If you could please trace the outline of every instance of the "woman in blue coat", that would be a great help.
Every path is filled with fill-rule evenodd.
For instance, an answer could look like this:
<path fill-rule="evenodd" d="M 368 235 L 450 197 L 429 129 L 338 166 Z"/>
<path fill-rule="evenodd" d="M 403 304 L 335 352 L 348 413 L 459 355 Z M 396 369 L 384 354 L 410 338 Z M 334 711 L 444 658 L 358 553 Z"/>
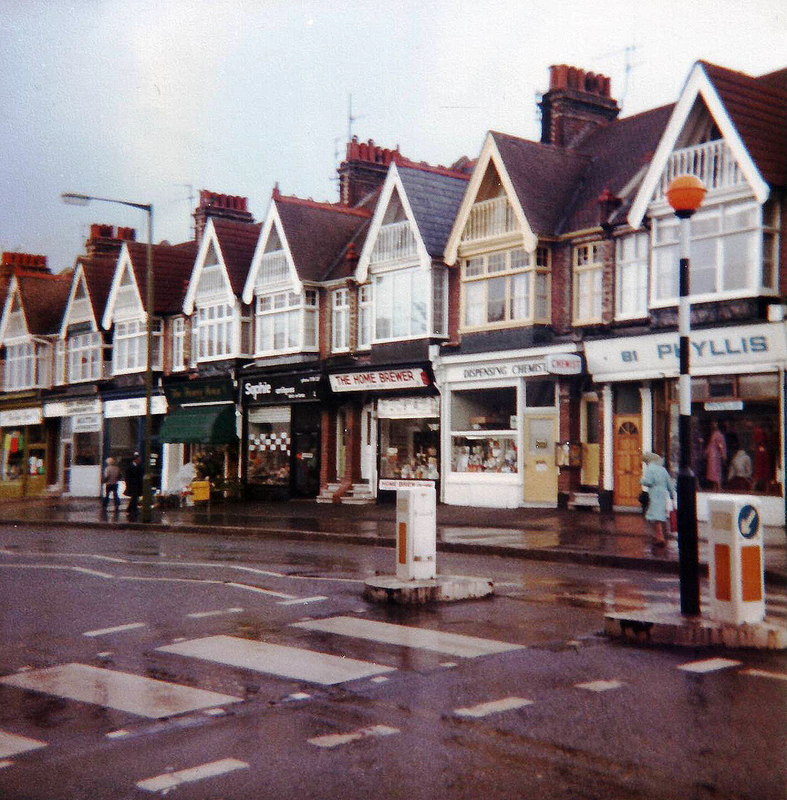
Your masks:
<path fill-rule="evenodd" d="M 642 459 L 645 466 L 641 481 L 642 485 L 648 492 L 649 498 L 645 518 L 653 532 L 653 545 L 662 546 L 667 545 L 667 539 L 669 510 L 668 503 L 675 495 L 675 490 L 673 482 L 668 472 L 663 465 L 663 458 L 654 452 L 644 453 Z"/>

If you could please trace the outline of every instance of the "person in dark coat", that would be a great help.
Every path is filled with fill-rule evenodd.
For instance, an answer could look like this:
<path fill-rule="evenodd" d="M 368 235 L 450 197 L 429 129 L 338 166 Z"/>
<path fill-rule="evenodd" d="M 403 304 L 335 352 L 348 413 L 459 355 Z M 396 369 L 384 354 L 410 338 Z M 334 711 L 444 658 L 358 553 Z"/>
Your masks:
<path fill-rule="evenodd" d="M 144 470 L 141 457 L 139 453 L 135 453 L 132 461 L 126 469 L 125 478 L 125 489 L 124 493 L 129 499 L 126 511 L 128 515 L 134 517 L 138 514 L 139 500 L 143 492 L 143 486 Z"/>

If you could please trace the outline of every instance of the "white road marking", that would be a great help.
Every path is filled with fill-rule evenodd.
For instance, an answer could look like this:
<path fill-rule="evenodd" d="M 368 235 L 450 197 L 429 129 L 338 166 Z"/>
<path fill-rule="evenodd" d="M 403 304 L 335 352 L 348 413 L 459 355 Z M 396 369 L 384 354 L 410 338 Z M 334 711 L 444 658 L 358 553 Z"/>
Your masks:
<path fill-rule="evenodd" d="M 35 739 L 0 731 L 0 757 L 6 757 L 46 747 L 47 743 Z"/>
<path fill-rule="evenodd" d="M 486 716 L 491 714 L 503 712 L 531 705 L 534 704 L 532 700 L 512 696 L 498 700 L 484 703 L 469 707 L 455 709 L 454 714 L 465 717 L 478 718 Z"/>
<path fill-rule="evenodd" d="M 375 725 L 345 734 L 328 734 L 308 739 L 309 743 L 322 748 L 331 748 L 369 737 L 379 737 L 393 735 L 399 733 L 399 729 L 383 725 Z"/>
<path fill-rule="evenodd" d="M 310 597 L 300 598 L 290 600 L 280 601 L 276 604 L 283 605 L 290 605 L 307 604 L 309 603 L 323 601 L 329 599 L 325 596 L 314 596 Z"/>
<path fill-rule="evenodd" d="M 242 589 L 253 592 L 264 594 L 270 596 L 286 599 L 295 599 L 294 595 L 274 591 L 261 588 L 253 585 L 234 582 L 227 582 L 223 584 L 230 587 Z"/>
<path fill-rule="evenodd" d="M 63 665 L 0 678 L 0 684 L 67 698 L 77 701 L 116 709 L 140 716 L 156 719 L 195 710 L 238 702 L 239 698 L 159 680 L 77 663 Z"/>
<path fill-rule="evenodd" d="M 296 627 L 414 648 L 438 652 L 460 657 L 474 657 L 523 649 L 523 646 L 492 640 L 414 627 L 343 616 L 324 619 L 291 623 Z"/>
<path fill-rule="evenodd" d="M 194 782 L 217 776 L 224 775 L 237 770 L 250 768 L 248 763 L 235 759 L 227 758 L 178 771 L 164 774 L 140 781 L 136 783 L 137 787 L 146 791 L 153 792 L 165 791 L 176 787 L 182 784 Z"/>
<path fill-rule="evenodd" d="M 761 677 L 785 681 L 787 681 L 787 674 L 767 671 L 753 668 L 750 669 L 742 670 L 740 674 L 757 677 Z"/>
<path fill-rule="evenodd" d="M 125 729 L 119 729 L 114 731 L 109 732 L 105 735 L 107 739 L 108 738 L 113 739 L 118 738 L 122 738 L 126 737 L 130 735 L 129 731 Z"/>
<path fill-rule="evenodd" d="M 307 693 L 303 692 L 297 692 L 289 695 L 284 699 L 287 701 L 300 701 L 310 699 L 311 695 Z"/>
<path fill-rule="evenodd" d="M 42 564 L 0 564 L 0 568 L 25 569 L 42 569 L 68 571 L 72 571 L 108 579 L 116 577 L 108 573 L 105 573 L 80 567 L 64 565 Z"/>
<path fill-rule="evenodd" d="M 146 624 L 141 622 L 137 622 L 135 623 L 131 623 L 100 629 L 88 631 L 83 633 L 83 636 L 88 637 L 96 637 L 108 634 L 127 631 L 146 627 Z"/>
<path fill-rule="evenodd" d="M 241 613 L 245 610 L 240 607 L 231 607 L 233 608 L 221 609 L 212 611 L 196 612 L 190 613 L 186 615 L 189 618 L 198 619 L 237 613 Z"/>
<path fill-rule="evenodd" d="M 575 688 L 580 688 L 595 692 L 602 692 L 616 689 L 625 686 L 623 682 L 615 680 L 599 680 L 595 681 L 575 684 Z"/>
<path fill-rule="evenodd" d="M 706 673 L 715 671 L 740 665 L 741 661 L 721 658 L 712 658 L 695 662 L 691 662 L 678 666 L 679 669 L 689 672 L 700 673 Z"/>
<path fill-rule="evenodd" d="M 392 667 L 304 649 L 271 644 L 234 637 L 218 635 L 158 648 L 156 652 L 166 652 L 293 679 L 329 685 L 395 671 Z"/>

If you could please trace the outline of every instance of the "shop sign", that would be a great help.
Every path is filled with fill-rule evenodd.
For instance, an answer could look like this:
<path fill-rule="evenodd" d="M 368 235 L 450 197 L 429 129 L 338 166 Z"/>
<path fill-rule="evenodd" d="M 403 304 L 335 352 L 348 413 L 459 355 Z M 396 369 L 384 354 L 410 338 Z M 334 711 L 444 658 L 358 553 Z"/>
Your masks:
<path fill-rule="evenodd" d="M 104 412 L 105 418 L 128 418 L 144 416 L 146 413 L 146 397 L 136 397 L 114 400 L 105 401 Z M 160 395 L 156 395 L 151 398 L 151 413 L 158 415 L 167 414 L 167 405 L 166 398 Z"/>
<path fill-rule="evenodd" d="M 101 401 L 98 399 L 83 399 L 81 400 L 70 400 L 58 401 L 44 404 L 43 412 L 45 417 L 71 417 L 83 414 L 101 414 Z"/>
<path fill-rule="evenodd" d="M 348 392 L 370 390 L 382 390 L 386 391 L 421 388 L 431 385 L 431 381 L 425 370 L 418 368 L 403 368 L 399 369 L 381 370 L 363 372 L 334 374 L 329 376 L 331 388 L 334 392 Z"/>
<path fill-rule="evenodd" d="M 206 380 L 184 381 L 176 383 L 164 383 L 164 391 L 167 399 L 171 405 L 179 405 L 205 403 L 216 403 L 236 400 L 232 380 L 219 379 L 214 381 Z"/>
<path fill-rule="evenodd" d="M 41 424 L 43 419 L 41 407 L 33 407 L 29 408 L 24 408 L 0 411 L 0 427 L 17 427 L 27 425 L 36 425 Z"/>
<path fill-rule="evenodd" d="M 406 419 L 411 418 L 422 419 L 439 417 L 439 406 L 437 397 L 410 397 L 404 398 L 379 399 L 377 410 L 379 419 Z"/>
<path fill-rule="evenodd" d="M 691 368 L 709 371 L 739 367 L 748 369 L 753 365 L 766 363 L 771 364 L 783 362 L 787 357 L 787 344 L 783 325 L 777 323 L 734 327 L 721 329 L 705 329 L 692 332 L 689 340 Z M 585 342 L 585 352 L 590 373 L 598 379 L 610 374 L 624 378 L 650 373 L 653 377 L 677 374 L 679 367 L 679 337 L 673 333 Z"/>
<path fill-rule="evenodd" d="M 96 414 L 75 415 L 72 420 L 73 428 L 73 433 L 92 432 L 96 432 L 101 430 L 101 416 Z"/>
<path fill-rule="evenodd" d="M 546 362 L 547 370 L 550 374 L 563 375 L 574 375 L 581 374 L 582 370 L 582 358 L 577 354 L 570 354 L 551 354 L 546 357 Z"/>
<path fill-rule="evenodd" d="M 249 404 L 279 404 L 283 402 L 304 401 L 311 401 L 320 399 L 320 385 L 321 375 L 316 373 L 302 375 L 274 376 L 246 380 L 243 384 L 242 393 L 243 402 Z"/>
<path fill-rule="evenodd" d="M 744 407 L 743 401 L 738 400 L 736 401 L 712 401 L 704 403 L 704 410 L 713 412 L 714 411 L 720 412 L 721 411 L 742 411 Z"/>
<path fill-rule="evenodd" d="M 413 488 L 430 487 L 434 487 L 434 481 L 426 480 L 396 479 L 380 479 L 378 482 L 378 489 L 387 491 Z"/>
<path fill-rule="evenodd" d="M 479 364 L 451 367 L 445 371 L 448 382 L 486 380 L 500 380 L 548 374 L 547 359 L 533 359 L 507 363 Z"/>

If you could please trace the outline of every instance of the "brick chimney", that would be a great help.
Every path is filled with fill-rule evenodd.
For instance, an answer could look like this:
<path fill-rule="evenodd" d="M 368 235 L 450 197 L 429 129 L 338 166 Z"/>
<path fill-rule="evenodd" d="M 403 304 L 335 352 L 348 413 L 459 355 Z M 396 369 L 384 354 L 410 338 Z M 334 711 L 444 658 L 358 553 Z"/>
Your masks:
<path fill-rule="evenodd" d="M 135 241 L 136 233 L 135 228 L 124 227 L 102 224 L 91 224 L 89 237 L 84 244 L 87 256 L 118 254 L 124 241 Z"/>
<path fill-rule="evenodd" d="M 340 187 L 340 202 L 351 207 L 358 205 L 363 199 L 381 186 L 385 180 L 390 162 L 400 163 L 407 160 L 401 156 L 398 146 L 394 149 L 383 148 L 375 144 L 371 139 L 366 142 L 359 142 L 356 135 L 347 145 L 346 158 L 338 168 Z"/>
<path fill-rule="evenodd" d="M 248 198 L 217 193 L 207 190 L 200 190 L 199 205 L 194 213 L 195 225 L 195 233 L 197 241 L 201 241 L 203 233 L 209 218 L 219 218 L 238 222 L 253 223 L 255 217 L 247 210 Z"/>
<path fill-rule="evenodd" d="M 620 111 L 617 101 L 610 96 L 610 79 L 603 75 L 563 64 L 550 66 L 550 86 L 540 102 L 542 127 L 541 142 L 567 148 L 577 147 L 590 133 L 615 119 Z"/>
<path fill-rule="evenodd" d="M 31 254 L 27 253 L 4 251 L 2 255 L 0 263 L 0 276 L 4 279 L 21 271 L 45 274 L 50 274 L 46 255 Z"/>

